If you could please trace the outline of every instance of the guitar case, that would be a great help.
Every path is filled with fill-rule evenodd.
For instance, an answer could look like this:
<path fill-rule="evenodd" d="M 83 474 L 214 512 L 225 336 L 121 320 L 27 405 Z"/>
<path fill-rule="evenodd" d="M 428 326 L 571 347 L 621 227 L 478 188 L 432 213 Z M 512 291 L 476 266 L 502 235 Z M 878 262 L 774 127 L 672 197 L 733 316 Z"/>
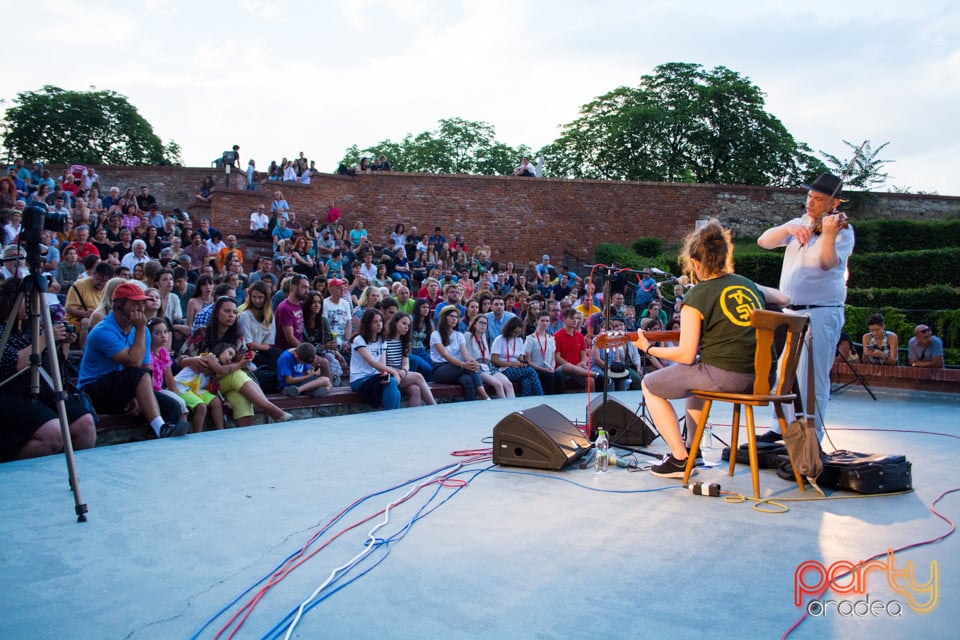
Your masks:
<path fill-rule="evenodd" d="M 903 455 L 891 454 L 872 454 L 840 450 L 827 454 L 823 454 L 823 470 L 817 481 L 819 487 L 865 494 L 893 493 L 912 489 L 912 465 Z M 787 455 L 782 457 L 778 474 L 789 479 L 793 478 Z"/>
<path fill-rule="evenodd" d="M 758 461 L 759 467 L 764 469 L 771 468 L 775 469 L 779 466 L 781 457 L 786 457 L 787 453 L 786 446 L 782 443 L 775 443 L 757 442 Z M 738 447 L 736 454 L 736 463 L 749 465 L 749 454 L 748 445 L 745 443 Z M 723 461 L 729 461 L 730 457 L 730 447 L 725 447 L 722 451 L 721 457 Z"/>

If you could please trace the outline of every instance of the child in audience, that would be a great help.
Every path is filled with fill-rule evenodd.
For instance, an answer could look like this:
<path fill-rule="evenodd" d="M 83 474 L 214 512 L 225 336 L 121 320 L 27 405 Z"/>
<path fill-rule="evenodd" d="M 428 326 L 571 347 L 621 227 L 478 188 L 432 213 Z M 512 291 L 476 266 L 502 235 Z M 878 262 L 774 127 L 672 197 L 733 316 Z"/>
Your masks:
<path fill-rule="evenodd" d="M 203 428 L 203 419 L 196 417 L 198 413 L 204 415 L 209 411 L 214 429 L 224 429 L 222 401 L 211 389 L 211 383 L 216 377 L 230 372 L 228 365 L 232 363 L 236 355 L 236 347 L 229 343 L 224 342 L 216 344 L 211 353 L 202 354 L 200 358 L 214 375 L 210 375 L 202 371 L 196 371 L 188 366 L 181 369 L 174 379 L 177 392 L 194 414 L 193 422 L 194 432 L 200 432 Z M 248 353 L 252 356 L 252 351 Z"/>
<path fill-rule="evenodd" d="M 436 402 L 426 381 L 422 375 L 411 368 L 410 359 L 412 341 L 411 332 L 411 319 L 408 314 L 400 312 L 395 314 L 389 319 L 383 332 L 385 337 L 384 344 L 386 366 L 396 370 L 400 378 L 398 385 L 402 395 L 408 399 L 408 406 L 435 405 Z"/>
<path fill-rule="evenodd" d="M 315 364 L 317 353 L 315 346 L 308 342 L 303 342 L 296 347 L 285 350 L 279 357 L 277 363 L 277 370 L 278 382 L 282 393 L 289 397 L 296 397 L 303 393 L 309 392 L 312 396 L 317 397 L 328 394 L 332 386 L 331 378 L 321 375 L 320 368 Z"/>
<path fill-rule="evenodd" d="M 171 368 L 172 359 L 167 348 L 170 344 L 171 334 L 169 323 L 165 318 L 156 317 L 148 321 L 148 328 L 151 338 L 151 363 L 154 391 L 172 398 L 180 405 L 181 420 L 185 420 L 188 412 L 188 407 L 180 396 L 174 391 L 175 387 Z M 205 409 L 200 420 L 201 431 Z M 194 432 L 199 432 L 194 425 Z"/>

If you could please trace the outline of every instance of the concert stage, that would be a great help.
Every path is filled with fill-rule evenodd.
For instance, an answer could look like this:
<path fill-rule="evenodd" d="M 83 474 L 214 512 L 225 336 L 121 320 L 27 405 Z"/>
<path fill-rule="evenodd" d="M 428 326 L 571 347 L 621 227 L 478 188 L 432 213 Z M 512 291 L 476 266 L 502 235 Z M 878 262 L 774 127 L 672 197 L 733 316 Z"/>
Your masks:
<path fill-rule="evenodd" d="M 557 473 L 492 466 L 487 460 L 455 471 L 452 451 L 489 448 L 493 426 L 510 413 L 546 402 L 571 419 L 584 419 L 586 395 L 451 404 L 301 421 L 92 449 L 76 454 L 82 495 L 89 508 L 89 522 L 77 524 L 63 455 L 0 465 L 0 586 L 0 638 L 212 638 L 259 593 L 270 575 L 321 531 L 306 553 L 317 552 L 264 593 L 235 638 L 282 637 L 296 609 L 342 565 L 358 563 L 306 604 L 293 638 L 517 638 L 642 637 L 773 638 L 782 636 L 804 613 L 793 604 L 795 570 L 804 561 L 853 562 L 945 534 L 950 526 L 927 509 L 942 492 L 960 486 L 959 396 L 881 391 L 877 403 L 853 388 L 833 400 L 827 420 L 836 446 L 855 450 L 906 454 L 913 464 L 914 493 L 887 497 L 787 503 L 788 513 L 760 513 L 747 504 L 690 495 L 674 481 L 618 467 L 602 478 L 575 465 Z M 895 569 L 913 562 L 915 581 L 926 582 L 937 562 L 938 602 L 930 613 L 917 613 L 877 569 L 866 574 L 863 593 L 829 594 L 826 615 L 806 619 L 790 638 L 951 638 L 960 624 L 960 535 L 895 554 Z M 369 498 L 321 532 L 322 528 L 358 500 L 446 468 L 451 478 L 425 487 L 389 512 L 389 521 L 370 536 L 375 545 L 362 543 L 385 516 L 375 514 L 422 482 Z M 732 480 L 723 468 L 701 469 L 695 479 L 721 483 L 722 489 L 750 493 L 749 468 L 740 465 Z M 761 471 L 761 492 L 771 498 L 814 497 L 768 471 Z M 951 520 L 960 519 L 960 493 L 952 493 L 936 506 Z M 719 406 L 713 415 L 715 434 L 727 440 L 729 412 Z M 639 404 L 639 391 L 611 394 L 633 409 Z M 333 540 L 337 533 L 372 515 L 371 519 Z M 757 419 L 767 428 L 771 412 L 760 411 Z M 952 437 L 896 431 L 948 432 Z M 720 444 L 705 457 L 719 461 Z M 867 595 L 871 611 L 859 612 Z M 659 438 L 650 449 L 666 451 Z"/>

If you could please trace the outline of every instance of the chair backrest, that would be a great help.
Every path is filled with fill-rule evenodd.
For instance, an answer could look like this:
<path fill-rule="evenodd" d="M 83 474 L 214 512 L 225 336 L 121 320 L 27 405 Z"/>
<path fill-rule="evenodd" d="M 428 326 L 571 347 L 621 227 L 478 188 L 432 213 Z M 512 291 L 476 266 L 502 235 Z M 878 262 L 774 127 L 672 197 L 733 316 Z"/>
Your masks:
<path fill-rule="evenodd" d="M 755 368 L 756 376 L 754 386 L 754 395 L 783 395 L 793 393 L 795 375 L 808 325 L 808 317 L 763 310 L 753 310 L 750 323 L 756 330 Z M 769 376 L 774 358 L 774 334 L 779 327 L 786 325 L 786 339 L 783 352 L 779 359 L 775 385 L 772 391 Z"/>

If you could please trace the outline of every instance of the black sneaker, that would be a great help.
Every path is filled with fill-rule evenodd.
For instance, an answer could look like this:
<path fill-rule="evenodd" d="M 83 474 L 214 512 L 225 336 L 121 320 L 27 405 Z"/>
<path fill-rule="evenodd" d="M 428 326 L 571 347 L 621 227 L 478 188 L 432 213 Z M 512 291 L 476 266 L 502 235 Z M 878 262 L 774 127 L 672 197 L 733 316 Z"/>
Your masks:
<path fill-rule="evenodd" d="M 182 436 L 188 433 L 191 429 L 191 424 L 185 421 L 181 421 L 177 423 L 165 423 L 161 428 L 158 437 L 161 438 Z"/>
<path fill-rule="evenodd" d="M 756 437 L 757 442 L 771 443 L 775 443 L 779 441 L 783 441 L 783 435 L 775 432 L 770 430 Z"/>
<path fill-rule="evenodd" d="M 672 454 L 668 454 L 660 464 L 653 466 L 650 470 L 653 475 L 666 478 L 683 478 L 685 472 L 686 460 L 677 460 Z"/>
<path fill-rule="evenodd" d="M 694 458 L 695 462 L 695 466 L 704 466 L 705 464 L 702 454 L 701 450 L 698 448 L 695 454 Z M 688 456 L 691 452 L 690 447 L 687 447 Z"/>
<path fill-rule="evenodd" d="M 293 398 L 300 396 L 300 390 L 297 386 L 293 385 L 288 385 L 283 388 L 282 393 L 284 396 Z"/>

